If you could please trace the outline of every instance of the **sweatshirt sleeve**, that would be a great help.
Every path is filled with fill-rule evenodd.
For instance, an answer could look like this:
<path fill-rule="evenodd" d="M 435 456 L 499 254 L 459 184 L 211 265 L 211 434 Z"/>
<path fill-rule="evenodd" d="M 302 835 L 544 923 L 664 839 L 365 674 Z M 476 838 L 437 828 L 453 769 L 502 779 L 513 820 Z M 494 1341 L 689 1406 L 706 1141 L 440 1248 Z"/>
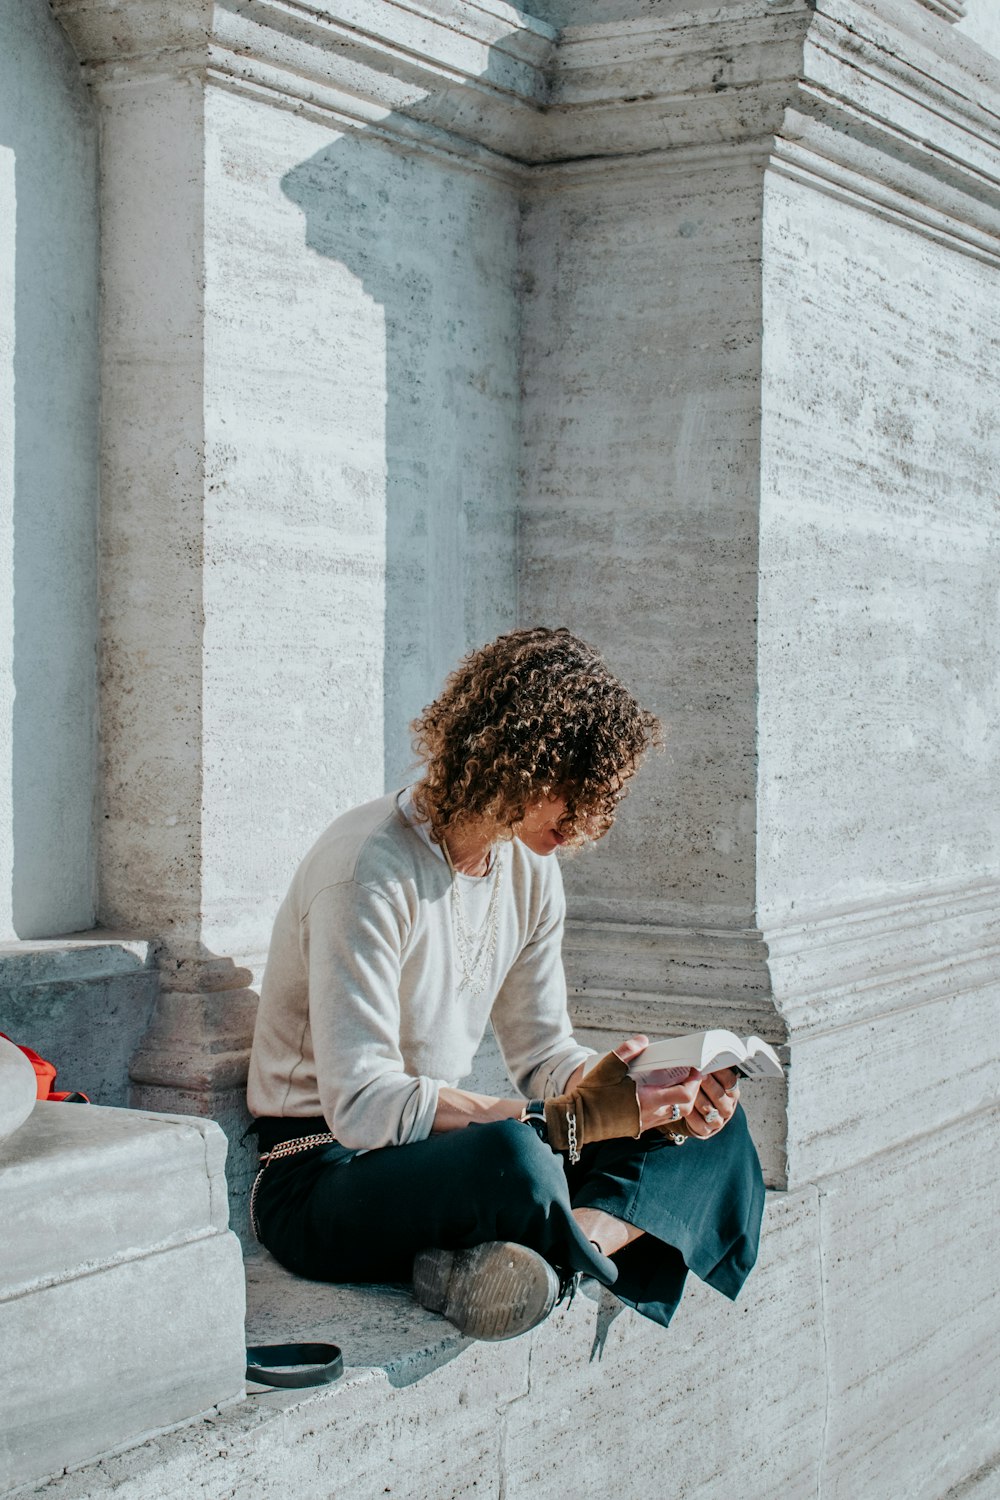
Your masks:
<path fill-rule="evenodd" d="M 320 890 L 302 921 L 301 938 L 308 975 L 310 1027 L 320 1101 L 325 1118 L 340 1143 L 352 1149 L 370 1149 L 422 1140 L 430 1135 L 438 1103 L 439 1081 L 406 1073 L 400 1047 L 400 960 L 406 933 L 406 917 L 386 897 L 352 880 Z"/>
<path fill-rule="evenodd" d="M 594 1052 L 575 1041 L 569 1017 L 562 954 L 565 903 L 559 866 L 555 866 L 534 928 L 506 977 L 494 1004 L 491 1019 L 505 1063 L 514 1084 L 526 1098 L 552 1097 L 563 1092 L 571 1073 Z"/>

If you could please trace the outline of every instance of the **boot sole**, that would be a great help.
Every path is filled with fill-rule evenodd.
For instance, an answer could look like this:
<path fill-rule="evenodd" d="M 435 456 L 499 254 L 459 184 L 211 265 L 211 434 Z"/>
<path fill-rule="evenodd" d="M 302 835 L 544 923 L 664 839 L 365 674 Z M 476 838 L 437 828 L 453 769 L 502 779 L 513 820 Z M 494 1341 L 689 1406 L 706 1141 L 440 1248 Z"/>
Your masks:
<path fill-rule="evenodd" d="M 467 1336 L 486 1341 L 498 1341 L 518 1336 L 541 1323 L 555 1305 L 560 1285 L 555 1271 L 538 1253 L 512 1242 L 491 1242 L 465 1251 L 427 1250 L 416 1255 L 413 1272 L 414 1295 L 423 1307 L 442 1314 Z"/>

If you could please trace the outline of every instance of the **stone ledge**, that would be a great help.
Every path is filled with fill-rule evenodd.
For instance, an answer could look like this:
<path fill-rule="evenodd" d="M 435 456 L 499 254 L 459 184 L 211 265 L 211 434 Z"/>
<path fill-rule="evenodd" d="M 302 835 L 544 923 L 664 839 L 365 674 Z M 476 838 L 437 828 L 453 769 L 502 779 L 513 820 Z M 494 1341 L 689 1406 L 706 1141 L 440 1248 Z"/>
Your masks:
<path fill-rule="evenodd" d="M 224 1232 L 229 1225 L 224 1172 L 226 1144 L 222 1131 L 210 1121 L 103 1108 L 39 1102 L 24 1127 L 0 1144 L 0 1195 L 6 1250 L 0 1287 L 0 1304 L 54 1281 L 92 1273 L 113 1264 L 209 1233 Z"/>
<path fill-rule="evenodd" d="M 685 1479 L 675 1495 L 732 1500 L 734 1473 L 754 1474 L 753 1496 L 805 1495 L 822 1429 L 822 1352 L 816 1340 L 789 1361 L 784 1352 L 817 1303 L 814 1194 L 772 1197 L 766 1220 L 766 1241 L 752 1294 L 735 1305 L 693 1283 L 669 1332 L 627 1311 L 591 1284 L 529 1336 L 506 1343 L 482 1344 L 462 1339 L 445 1321 L 417 1307 L 406 1289 L 332 1287 L 292 1278 L 263 1253 L 248 1259 L 248 1342 L 323 1339 L 342 1345 L 347 1373 L 334 1387 L 302 1392 L 252 1389 L 247 1401 L 32 1490 L 47 1500 L 151 1500 L 198 1494 L 202 1500 L 348 1497 L 352 1500 L 450 1500 L 504 1494 L 511 1500 L 566 1495 L 566 1475 L 573 1474 L 573 1500 L 621 1493 L 622 1458 L 629 1449 L 629 1494 L 661 1493 L 665 1466 Z M 741 1397 L 705 1372 L 734 1366 L 735 1349 L 741 1378 L 769 1394 L 763 1404 Z M 725 1474 L 703 1433 L 727 1430 Z"/>
<path fill-rule="evenodd" d="M 0 1346 L 4 1351 L 4 1379 L 0 1403 L 0 1489 L 29 1482 L 181 1421 L 242 1394 L 244 1292 L 238 1241 L 226 1228 L 225 1139 L 215 1123 L 96 1107 L 38 1103 L 26 1123 L 0 1145 L 0 1212 L 6 1254 L 0 1272 Z"/>
<path fill-rule="evenodd" d="M 1000 1116 L 995 1112 L 975 1126 L 941 1132 L 931 1154 L 917 1141 L 817 1187 L 769 1195 L 759 1264 L 743 1297 L 735 1306 L 693 1282 L 669 1331 L 656 1328 L 588 1288 L 528 1337 L 497 1346 L 464 1341 L 444 1322 L 417 1308 L 403 1288 L 338 1288 L 292 1279 L 264 1255 L 248 1261 L 249 1335 L 255 1341 L 316 1338 L 341 1343 L 348 1367 L 342 1382 L 315 1392 L 257 1391 L 245 1401 L 19 1494 L 50 1500 L 153 1500 L 198 1495 L 201 1500 L 342 1500 L 470 1500 L 499 1495 L 512 1500 L 607 1500 L 607 1495 L 661 1495 L 668 1474 L 670 1500 L 857 1500 L 861 1495 L 922 1500 L 987 1500 L 999 1450 L 1000 1300 L 990 1292 L 993 1173 Z"/>
<path fill-rule="evenodd" d="M 47 939 L 0 942 L 0 974 L 3 983 L 36 984 L 106 977 L 152 967 L 153 943 L 148 939 L 102 928 Z"/>

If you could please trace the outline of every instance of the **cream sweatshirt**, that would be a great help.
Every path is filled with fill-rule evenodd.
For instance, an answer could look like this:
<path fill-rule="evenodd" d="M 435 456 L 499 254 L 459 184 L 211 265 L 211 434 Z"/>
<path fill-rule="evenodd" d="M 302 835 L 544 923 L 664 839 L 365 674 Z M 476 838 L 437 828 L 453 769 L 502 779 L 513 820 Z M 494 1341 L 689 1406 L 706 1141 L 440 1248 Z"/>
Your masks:
<path fill-rule="evenodd" d="M 415 819 L 407 792 L 365 804 L 336 820 L 307 854 L 276 917 L 261 993 L 248 1079 L 248 1105 L 254 1116 L 324 1117 L 341 1144 L 360 1150 L 419 1141 L 431 1133 L 441 1085 L 456 1086 L 469 1072 L 490 1018 L 515 1088 L 528 1098 L 558 1095 L 577 1066 L 594 1054 L 572 1038 L 560 946 L 566 906 L 556 857 L 535 855 L 517 840 L 497 846 L 493 873 L 483 878 L 457 875 L 466 926 L 477 934 L 485 921 L 494 879 L 501 878 L 495 954 L 480 995 L 463 985 L 453 928 L 451 873 L 441 851 Z"/>

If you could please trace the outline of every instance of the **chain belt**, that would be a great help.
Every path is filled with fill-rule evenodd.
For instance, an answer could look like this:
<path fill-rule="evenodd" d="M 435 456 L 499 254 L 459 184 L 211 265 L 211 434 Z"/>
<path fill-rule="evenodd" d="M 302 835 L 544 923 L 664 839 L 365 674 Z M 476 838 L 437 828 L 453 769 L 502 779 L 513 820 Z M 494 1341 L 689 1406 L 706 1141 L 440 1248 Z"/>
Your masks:
<path fill-rule="evenodd" d="M 256 1213 L 256 1203 L 259 1187 L 265 1171 L 272 1161 L 293 1156 L 316 1147 L 337 1144 L 337 1139 L 332 1133 L 326 1132 L 300 1137 L 294 1137 L 279 1144 L 259 1157 L 259 1170 L 255 1177 L 250 1195 L 249 1208 L 251 1224 L 255 1237 L 260 1240 L 259 1228 Z"/>

